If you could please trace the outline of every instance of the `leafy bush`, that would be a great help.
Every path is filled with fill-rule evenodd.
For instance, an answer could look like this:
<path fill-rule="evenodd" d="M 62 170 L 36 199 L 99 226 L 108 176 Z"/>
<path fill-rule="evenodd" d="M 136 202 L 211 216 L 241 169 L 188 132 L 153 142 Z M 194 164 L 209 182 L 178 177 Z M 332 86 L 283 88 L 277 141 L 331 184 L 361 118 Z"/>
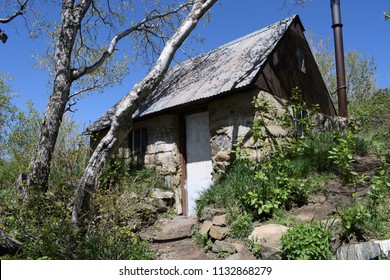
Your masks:
<path fill-rule="evenodd" d="M 388 171 L 389 165 L 384 158 L 380 167 L 376 172 L 376 173 L 371 179 L 371 184 L 370 189 L 366 196 L 365 200 L 359 202 L 354 198 L 356 194 L 352 193 L 352 204 L 344 208 L 339 214 L 341 221 L 344 239 L 348 241 L 352 239 L 358 240 L 365 240 L 371 238 L 375 238 L 388 236 L 388 229 L 390 225 L 390 211 L 388 205 L 390 198 L 390 179 Z"/>
<path fill-rule="evenodd" d="M 230 227 L 229 235 L 234 238 L 239 238 L 243 239 L 247 238 L 250 234 L 253 228 L 252 221 L 253 221 L 253 217 L 251 214 L 245 213 L 242 214 L 232 209 L 228 211 L 227 220 L 228 223 Z"/>
<path fill-rule="evenodd" d="M 21 259 L 73 259 L 72 236 L 72 229 L 70 223 L 70 214 L 67 208 L 70 201 L 69 190 L 64 188 L 53 193 L 49 192 L 45 194 L 42 193 L 30 192 L 28 198 L 23 200 L 17 197 L 6 197 L 0 210 L 2 217 L 0 224 L 1 230 L 10 234 L 17 240 L 23 243 L 21 250 L 15 257 Z"/>
<path fill-rule="evenodd" d="M 299 178 L 307 174 L 295 167 L 301 163 L 300 159 L 290 159 L 282 152 L 274 154 L 269 162 L 261 164 L 262 165 L 246 160 L 239 160 L 234 162 L 231 167 L 221 178 L 217 184 L 202 193 L 197 203 L 197 213 L 199 215 L 205 206 L 221 207 L 226 209 L 234 207 L 238 208 L 243 213 L 253 213 L 256 218 L 269 218 L 276 209 L 289 209 L 295 204 L 300 206 L 307 203 L 310 193 L 313 191 L 314 187 L 310 180 Z"/>
<path fill-rule="evenodd" d="M 287 233 L 283 235 L 281 240 L 282 244 L 281 255 L 283 259 L 290 260 L 324 260 L 331 259 L 332 256 L 330 244 L 331 240 L 331 233 L 328 227 L 322 225 L 321 223 L 312 221 L 310 224 L 298 224 L 291 228 Z"/>
<path fill-rule="evenodd" d="M 390 88 L 378 90 L 371 94 L 367 95 L 363 102 L 351 102 L 349 105 L 349 110 L 352 116 L 354 116 L 362 129 L 361 133 L 364 137 L 375 141 L 385 145 L 388 149 L 390 148 L 388 138 L 389 140 L 390 132 L 389 128 L 390 126 L 390 112 L 388 108 L 390 107 Z"/>
<path fill-rule="evenodd" d="M 259 259 L 261 256 L 261 245 L 258 241 L 257 239 L 248 239 L 246 243 L 250 252 L 257 258 Z"/>
<path fill-rule="evenodd" d="M 301 176 L 305 176 L 311 172 L 323 172 L 332 171 L 333 163 L 331 159 L 329 159 L 329 151 L 336 145 L 338 137 L 341 137 L 336 133 L 330 132 L 326 132 L 315 136 L 311 136 L 301 139 L 294 141 L 286 148 L 286 157 L 290 159 L 294 162 L 303 162 L 300 164 L 306 168 L 297 168 L 297 175 Z"/>
<path fill-rule="evenodd" d="M 329 158 L 333 160 L 334 164 L 339 168 L 339 171 L 342 176 L 344 183 L 350 183 L 354 182 L 358 175 L 352 168 L 352 165 L 354 161 L 351 146 L 350 135 L 348 139 L 344 139 L 340 138 L 339 140 L 339 144 L 333 148 L 329 152 Z"/>
<path fill-rule="evenodd" d="M 258 218 L 269 218 L 276 209 L 287 209 L 291 208 L 293 204 L 302 205 L 307 203 L 311 188 L 306 179 L 298 179 L 294 177 L 295 170 L 291 160 L 285 158 L 283 154 L 277 154 L 271 161 L 264 163 L 260 170 L 256 171 L 255 176 L 257 187 L 247 192 L 242 198 L 242 202 L 247 211 L 252 211 Z"/>
<path fill-rule="evenodd" d="M 155 259 L 155 254 L 150 250 L 149 245 L 146 241 L 141 241 L 135 233 L 128 228 L 115 226 L 109 230 L 105 231 L 91 224 L 86 233 L 80 241 L 82 241 L 77 251 L 77 259 L 98 260 L 148 260 Z"/>
<path fill-rule="evenodd" d="M 386 198 L 390 197 L 390 180 L 388 172 L 386 169 L 388 168 L 386 163 L 384 163 L 384 165 L 371 180 L 371 187 L 369 192 L 368 193 L 368 205 L 370 209 L 373 216 L 377 216 L 378 209 L 377 209 L 381 202 L 385 202 Z"/>
<path fill-rule="evenodd" d="M 366 240 L 367 232 L 368 225 L 371 219 L 371 214 L 369 210 L 365 205 L 361 204 L 353 204 L 344 208 L 339 214 L 343 231 L 344 238 L 348 240 L 353 239 L 362 240 Z"/>

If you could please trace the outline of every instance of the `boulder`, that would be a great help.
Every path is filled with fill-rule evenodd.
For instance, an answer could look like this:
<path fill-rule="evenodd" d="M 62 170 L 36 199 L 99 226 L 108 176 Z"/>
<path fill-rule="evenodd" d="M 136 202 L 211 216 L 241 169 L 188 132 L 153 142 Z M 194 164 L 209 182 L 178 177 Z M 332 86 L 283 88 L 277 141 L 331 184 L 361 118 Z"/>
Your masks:
<path fill-rule="evenodd" d="M 218 209 L 209 207 L 205 207 L 202 212 L 200 216 L 199 221 L 202 222 L 206 220 L 208 220 L 212 221 L 214 216 L 223 215 L 227 212 L 226 211 L 225 209 Z"/>
<path fill-rule="evenodd" d="M 154 242 L 167 242 L 180 239 L 184 239 L 188 237 L 196 223 L 196 219 L 192 217 L 188 217 L 178 216 L 172 220 L 168 221 L 164 226 L 154 237 Z"/>
<path fill-rule="evenodd" d="M 383 241 L 375 240 L 372 241 L 366 242 L 352 245 L 344 246 L 338 249 L 336 255 L 338 260 L 371 260 L 383 258 L 390 258 L 390 240 L 381 240 Z"/>
<path fill-rule="evenodd" d="M 245 249 L 245 245 L 237 243 L 232 243 L 232 244 L 235 248 L 236 252 L 237 252 L 239 253 L 244 251 Z"/>
<path fill-rule="evenodd" d="M 212 221 L 213 225 L 220 226 L 224 227 L 225 226 L 227 225 L 226 220 L 226 215 L 217 215 L 219 216 L 214 216 L 213 220 Z"/>
<path fill-rule="evenodd" d="M 268 225 L 263 225 L 255 228 L 249 237 L 252 240 L 260 244 L 264 247 L 264 246 L 269 247 L 273 247 L 277 249 L 281 249 L 281 242 L 280 242 L 282 235 L 288 231 L 288 227 L 282 225 L 276 224 L 266 224 Z"/>
<path fill-rule="evenodd" d="M 281 259 L 280 258 L 279 252 L 281 248 L 281 239 L 282 235 L 288 231 L 288 227 L 282 225 L 276 224 L 266 224 L 268 225 L 263 225 L 255 228 L 249 237 L 249 239 L 261 245 L 261 253 L 262 259 L 275 260 Z"/>
<path fill-rule="evenodd" d="M 223 240 L 226 236 L 229 231 L 229 228 L 225 227 L 216 226 L 212 226 L 210 229 L 209 234 L 211 237 L 217 240 Z"/>
<path fill-rule="evenodd" d="M 281 256 L 280 255 L 279 250 L 275 249 L 276 248 L 270 247 L 265 246 L 261 248 L 261 258 L 264 260 L 281 260 Z"/>
<path fill-rule="evenodd" d="M 213 226 L 213 223 L 210 221 L 207 220 L 203 222 L 199 231 L 199 233 L 205 236 L 207 236 L 211 227 Z"/>

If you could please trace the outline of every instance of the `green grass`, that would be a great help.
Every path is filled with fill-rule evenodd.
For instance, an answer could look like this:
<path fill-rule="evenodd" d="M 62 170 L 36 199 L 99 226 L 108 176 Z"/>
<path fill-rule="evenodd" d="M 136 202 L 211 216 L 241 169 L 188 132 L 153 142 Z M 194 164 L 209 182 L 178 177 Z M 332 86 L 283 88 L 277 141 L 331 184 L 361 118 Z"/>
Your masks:
<path fill-rule="evenodd" d="M 224 173 L 217 184 L 201 193 L 196 208 L 198 216 L 206 206 L 228 208 L 236 207 L 241 209 L 242 201 L 242 197 L 248 192 L 256 188 L 258 184 L 255 179 L 255 166 L 248 161 L 237 161 Z"/>
<path fill-rule="evenodd" d="M 253 219 L 253 215 L 250 213 L 245 212 L 240 214 L 239 209 L 235 208 L 230 208 L 228 212 L 227 219 L 227 221 L 230 227 L 229 235 L 234 238 L 246 239 L 249 236 L 253 229 L 253 225 L 252 223 Z"/>

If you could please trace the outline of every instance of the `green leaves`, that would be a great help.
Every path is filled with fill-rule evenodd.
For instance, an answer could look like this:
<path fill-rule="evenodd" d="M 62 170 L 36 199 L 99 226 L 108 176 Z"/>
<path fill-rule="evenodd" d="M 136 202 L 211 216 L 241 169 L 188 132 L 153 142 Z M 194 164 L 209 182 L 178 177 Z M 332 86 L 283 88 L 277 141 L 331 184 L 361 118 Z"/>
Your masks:
<path fill-rule="evenodd" d="M 242 200 L 245 207 L 250 211 L 254 211 L 257 216 L 261 218 L 266 218 L 271 216 L 278 209 L 289 209 L 293 204 L 302 205 L 307 202 L 310 191 L 306 180 L 294 178 L 292 175 L 292 171 L 294 168 L 291 161 L 283 157 L 283 153 L 279 155 L 263 165 L 261 169 L 255 172 L 255 179 L 258 184 L 257 188 L 255 188 L 243 195 Z"/>
<path fill-rule="evenodd" d="M 339 215 L 340 217 L 344 235 L 347 239 L 356 238 L 359 240 L 365 240 L 364 235 L 365 235 L 368 222 L 371 218 L 371 214 L 368 208 L 367 208 L 362 204 L 353 204 L 348 207 L 344 208 Z"/>
<path fill-rule="evenodd" d="M 330 229 L 318 222 L 312 222 L 309 224 L 297 224 L 281 237 L 282 246 L 281 255 L 283 259 L 292 260 L 324 260 L 331 259 L 332 255 L 330 247 L 331 235 Z"/>
<path fill-rule="evenodd" d="M 352 170 L 352 165 L 354 161 L 350 142 L 349 140 L 352 134 L 348 134 L 348 139 L 338 138 L 339 144 L 335 147 L 329 152 L 329 159 L 332 159 L 334 163 L 339 169 L 343 179 L 344 183 L 351 183 L 355 181 L 358 175 L 355 171 Z"/>

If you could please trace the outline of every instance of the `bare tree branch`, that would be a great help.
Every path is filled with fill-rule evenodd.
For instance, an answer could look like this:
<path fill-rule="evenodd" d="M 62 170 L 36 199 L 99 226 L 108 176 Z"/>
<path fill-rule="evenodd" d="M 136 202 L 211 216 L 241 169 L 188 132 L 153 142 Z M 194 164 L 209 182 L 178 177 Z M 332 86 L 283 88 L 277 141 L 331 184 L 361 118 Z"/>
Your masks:
<path fill-rule="evenodd" d="M 24 2 L 22 3 L 19 2 L 20 6 L 18 10 L 12 15 L 5 18 L 0 18 L 0 23 L 7 23 L 11 22 L 14 18 L 23 14 L 25 9 L 27 6 L 29 0 L 24 0 Z"/>
<path fill-rule="evenodd" d="M 131 33 L 141 29 L 145 24 L 154 20 L 164 18 L 176 13 L 185 8 L 189 8 L 189 2 L 181 5 L 174 9 L 162 14 L 153 15 L 144 19 L 143 20 L 122 32 L 117 35 L 112 39 L 108 48 L 102 55 L 99 60 L 94 63 L 93 65 L 89 66 L 85 66 L 85 65 L 78 69 L 73 69 L 71 76 L 74 81 L 85 75 L 93 72 L 97 70 L 113 53 L 118 42 L 125 37 Z"/>
<path fill-rule="evenodd" d="M 4 24 L 10 22 L 17 17 L 24 14 L 24 10 L 26 9 L 27 5 L 27 4 L 29 0 L 24 0 L 23 4 L 19 2 L 19 0 L 18 1 L 18 2 L 20 6 L 19 6 L 18 10 L 14 12 L 15 13 L 5 18 L 0 18 L 0 23 Z M 7 34 L 2 30 L 0 28 L 0 41 L 1 39 L 2 43 L 6 43 L 6 42 L 8 38 Z"/>

